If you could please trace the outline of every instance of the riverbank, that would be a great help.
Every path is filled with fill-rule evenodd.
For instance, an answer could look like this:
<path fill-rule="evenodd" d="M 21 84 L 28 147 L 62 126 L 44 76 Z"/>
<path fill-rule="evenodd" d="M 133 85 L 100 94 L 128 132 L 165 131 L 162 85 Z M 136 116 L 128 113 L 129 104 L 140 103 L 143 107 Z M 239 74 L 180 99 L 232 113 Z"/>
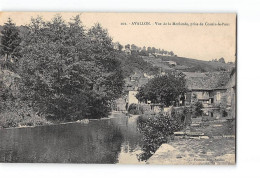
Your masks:
<path fill-rule="evenodd" d="M 71 122 L 67 122 L 55 123 L 48 121 L 45 123 L 43 123 L 39 125 L 19 125 L 19 123 L 17 127 L 8 127 L 4 128 L 0 126 L 0 129 L 12 129 L 27 128 L 31 128 L 43 126 L 47 126 L 62 125 L 73 124 L 75 123 L 88 124 L 90 120 L 87 119 L 81 120 Z M 91 119 L 94 120 L 101 120 L 101 119 Z M 105 119 L 102 119 L 102 121 L 103 120 Z"/>
<path fill-rule="evenodd" d="M 87 124 L 91 121 L 102 120 L 106 120 L 114 118 L 113 115 L 113 111 L 109 117 L 105 117 L 98 119 L 85 119 L 69 122 L 64 122 L 48 121 L 45 119 L 29 120 L 31 121 L 25 120 L 15 120 L 17 119 L 10 120 L 1 120 L 0 123 L 0 129 L 6 129 L 23 128 L 29 128 L 42 126 L 57 125 L 63 125 L 75 123 Z M 123 114 L 125 113 L 118 113 L 118 112 L 114 114 Z M 6 126 L 10 126 L 11 127 L 6 127 Z"/>
<path fill-rule="evenodd" d="M 180 132 L 178 136 L 175 136 L 174 140 L 160 146 L 155 153 L 147 162 L 147 164 L 161 164 L 192 165 L 234 165 L 235 163 L 236 146 L 235 131 L 235 121 L 230 122 L 226 121 L 224 122 L 214 121 L 209 122 L 205 122 L 193 124 L 187 131 L 182 131 L 183 133 Z"/>
<path fill-rule="evenodd" d="M 44 118 L 42 118 L 38 116 L 34 116 L 23 119 L 22 117 L 14 114 L 8 113 L 8 115 L 2 114 L 0 117 L 0 129 L 18 128 L 32 127 L 39 126 L 49 125 L 53 124 L 52 122 L 48 121 Z"/>

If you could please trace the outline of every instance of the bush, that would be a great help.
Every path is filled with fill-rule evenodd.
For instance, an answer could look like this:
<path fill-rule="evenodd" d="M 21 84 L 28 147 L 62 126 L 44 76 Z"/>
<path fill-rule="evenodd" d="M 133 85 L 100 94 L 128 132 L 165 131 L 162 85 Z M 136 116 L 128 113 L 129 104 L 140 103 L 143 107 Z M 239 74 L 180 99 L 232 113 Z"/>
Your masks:
<path fill-rule="evenodd" d="M 139 160 L 146 160 L 150 158 L 160 146 L 162 144 L 168 142 L 170 136 L 174 134 L 174 132 L 182 130 L 186 125 L 186 113 L 188 112 L 186 108 L 177 111 L 173 109 L 172 110 L 170 115 L 168 114 L 159 113 L 158 115 L 152 116 L 143 115 L 139 117 L 138 122 L 138 130 L 143 134 L 143 138 L 144 144 L 142 149 L 144 153 L 142 153 L 138 156 Z"/>
<path fill-rule="evenodd" d="M 129 108 L 128 109 L 128 113 L 134 115 L 138 115 L 143 114 L 143 107 L 141 105 L 137 104 L 130 104 Z"/>
<path fill-rule="evenodd" d="M 0 128 L 20 127 L 23 126 L 37 126 L 42 125 L 51 124 L 51 122 L 49 122 L 43 117 L 41 117 L 31 110 L 27 108 L 23 107 L 17 110 L 13 110 L 5 111 L 0 114 Z M 14 106 L 13 108 L 15 109 L 16 107 Z"/>
<path fill-rule="evenodd" d="M 223 109 L 222 112 L 222 117 L 227 117 L 228 116 L 228 112 L 227 111 Z"/>
<path fill-rule="evenodd" d="M 203 106 L 204 105 L 200 102 L 196 102 L 194 105 L 194 111 L 193 111 L 196 116 L 202 116 L 203 112 L 202 110 Z"/>
<path fill-rule="evenodd" d="M 8 58 L 8 60 L 0 59 L 0 68 L 2 68 L 4 70 L 9 70 L 13 72 L 17 72 L 17 67 L 16 63 L 12 63 Z"/>

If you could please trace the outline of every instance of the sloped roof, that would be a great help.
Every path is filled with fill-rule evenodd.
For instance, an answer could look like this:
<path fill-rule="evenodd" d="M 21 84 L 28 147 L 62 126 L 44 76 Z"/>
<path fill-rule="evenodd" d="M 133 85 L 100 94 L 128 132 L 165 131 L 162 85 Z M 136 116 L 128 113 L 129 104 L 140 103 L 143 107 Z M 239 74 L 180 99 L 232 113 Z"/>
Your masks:
<path fill-rule="evenodd" d="M 228 82 L 230 78 L 229 72 L 217 72 L 199 73 L 185 72 L 186 78 L 187 88 L 190 90 L 205 90 L 222 89 L 226 89 L 226 85 Z"/>

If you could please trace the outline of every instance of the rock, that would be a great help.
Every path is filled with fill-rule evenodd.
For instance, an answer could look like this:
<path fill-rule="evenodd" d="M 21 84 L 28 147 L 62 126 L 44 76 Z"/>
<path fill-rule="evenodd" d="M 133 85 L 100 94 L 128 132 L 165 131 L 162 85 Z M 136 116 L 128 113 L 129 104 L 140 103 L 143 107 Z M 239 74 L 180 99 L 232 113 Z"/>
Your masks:
<path fill-rule="evenodd" d="M 213 136 L 214 139 L 221 139 L 223 137 L 221 136 Z"/>
<path fill-rule="evenodd" d="M 223 135 L 224 138 L 235 138 L 235 135 Z"/>
<path fill-rule="evenodd" d="M 209 139 L 209 137 L 207 136 L 201 136 L 200 139 Z"/>
<path fill-rule="evenodd" d="M 198 136 L 204 136 L 204 133 L 200 132 L 187 132 L 187 135 L 190 136 L 195 136 L 193 137 Z"/>
<path fill-rule="evenodd" d="M 200 137 L 191 137 L 193 136 L 189 137 L 189 139 L 200 139 Z"/>
<path fill-rule="evenodd" d="M 190 125 L 192 126 L 190 127 L 200 127 L 200 124 L 196 123 L 194 123 Z"/>
<path fill-rule="evenodd" d="M 88 124 L 89 123 L 89 119 L 82 119 L 84 120 L 79 120 L 75 122 L 80 123 Z"/>
<path fill-rule="evenodd" d="M 182 136 L 186 134 L 183 132 L 174 132 L 174 135 L 178 136 Z"/>
<path fill-rule="evenodd" d="M 214 125 L 211 126 L 213 127 L 222 127 L 224 125 L 218 124 Z"/>

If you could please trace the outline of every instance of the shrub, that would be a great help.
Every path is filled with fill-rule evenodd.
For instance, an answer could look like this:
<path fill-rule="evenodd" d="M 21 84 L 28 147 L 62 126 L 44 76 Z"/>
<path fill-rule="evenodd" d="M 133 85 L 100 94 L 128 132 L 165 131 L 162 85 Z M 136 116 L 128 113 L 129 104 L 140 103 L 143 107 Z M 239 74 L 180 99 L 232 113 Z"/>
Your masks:
<path fill-rule="evenodd" d="M 17 127 L 24 126 L 36 126 L 40 125 L 51 124 L 51 122 L 49 122 L 43 117 L 38 115 L 33 111 L 30 108 L 23 106 L 22 107 L 17 109 L 17 107 L 15 106 L 13 106 L 13 110 L 7 110 L 3 112 L 1 112 L 0 117 L 0 127 L 3 128 Z"/>
<path fill-rule="evenodd" d="M 222 112 L 222 117 L 227 117 L 228 116 L 228 112 L 227 111 L 223 109 Z"/>
<path fill-rule="evenodd" d="M 160 113 L 154 116 L 150 116 L 144 115 L 140 116 L 138 120 L 138 130 L 143 134 L 143 138 L 144 144 L 142 148 L 143 152 L 138 156 L 139 160 L 145 160 L 149 159 L 152 155 L 160 146 L 162 144 L 167 142 L 170 136 L 174 134 L 174 132 L 179 131 L 184 128 L 186 124 L 185 120 L 187 111 L 186 107 L 185 109 L 177 110 L 172 109 L 171 114 L 166 114 Z"/>
<path fill-rule="evenodd" d="M 203 106 L 204 105 L 200 102 L 196 102 L 194 105 L 194 111 L 193 111 L 196 116 L 202 116 L 203 112 L 202 110 Z"/>
<path fill-rule="evenodd" d="M 129 114 L 138 115 L 143 114 L 143 107 L 141 105 L 137 104 L 130 104 L 129 108 L 128 109 Z"/>

